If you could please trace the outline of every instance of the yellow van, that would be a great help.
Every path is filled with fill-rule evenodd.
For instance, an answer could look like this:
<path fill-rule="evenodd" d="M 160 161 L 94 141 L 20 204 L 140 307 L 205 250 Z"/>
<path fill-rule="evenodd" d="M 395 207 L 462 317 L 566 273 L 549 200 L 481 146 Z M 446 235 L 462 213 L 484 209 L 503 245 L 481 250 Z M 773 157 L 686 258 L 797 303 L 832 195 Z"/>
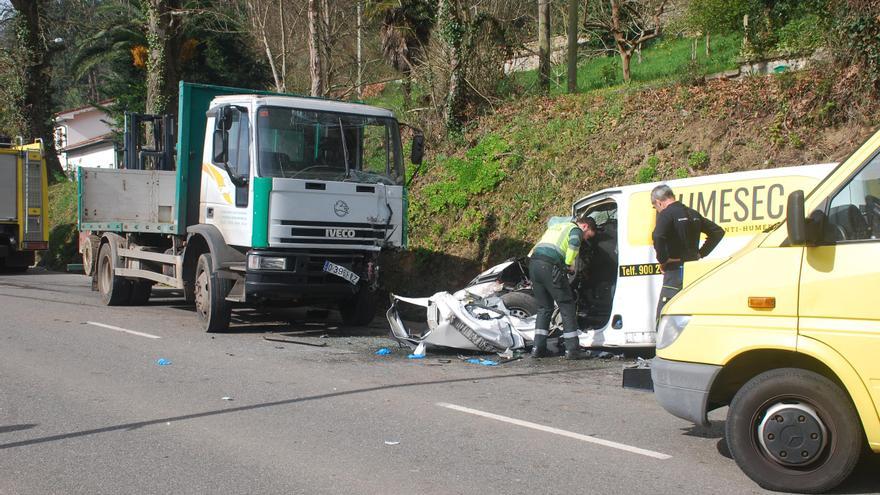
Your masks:
<path fill-rule="evenodd" d="M 726 260 L 688 263 L 684 289 L 666 305 L 658 325 L 657 356 L 651 365 L 656 399 L 670 413 L 699 424 L 708 424 L 706 412 L 729 404 L 725 435 L 731 454 L 742 470 L 762 487 L 773 490 L 817 493 L 834 488 L 851 473 L 866 445 L 880 453 L 880 298 L 880 139 L 879 131 L 842 163 L 805 198 L 800 190 L 789 195 L 785 223 L 753 239 L 747 246 Z"/>

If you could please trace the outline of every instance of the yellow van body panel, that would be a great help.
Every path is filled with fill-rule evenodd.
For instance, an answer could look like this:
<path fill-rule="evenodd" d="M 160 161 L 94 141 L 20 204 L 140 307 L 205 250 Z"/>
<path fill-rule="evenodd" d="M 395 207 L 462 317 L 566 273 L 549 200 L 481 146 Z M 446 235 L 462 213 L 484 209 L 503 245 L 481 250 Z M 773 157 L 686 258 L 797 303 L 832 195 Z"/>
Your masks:
<path fill-rule="evenodd" d="M 744 316 L 755 317 L 796 317 L 798 308 L 798 290 L 796 277 L 791 277 L 799 272 L 803 251 L 802 246 L 781 248 L 764 248 L 742 251 L 733 256 L 728 262 L 715 269 L 711 276 L 702 278 L 698 283 L 687 286 L 664 307 L 664 314 Z M 748 306 L 748 297 L 776 297 L 776 307 L 772 309 L 753 309 Z M 690 268 L 689 262 L 685 267 L 685 274 Z M 796 324 L 791 330 L 796 330 Z"/>
<path fill-rule="evenodd" d="M 769 349 L 788 351 L 795 351 L 797 344 L 797 317 L 753 316 L 729 316 L 700 314 L 692 317 L 686 329 L 673 345 L 658 352 L 658 356 L 668 360 L 699 363 L 723 366 L 737 356 L 750 350 Z"/>
<path fill-rule="evenodd" d="M 857 370 L 847 358 L 851 356 L 847 353 L 841 354 L 840 349 L 834 348 L 818 340 L 807 337 L 803 337 L 798 340 L 797 351 L 817 359 L 830 368 L 840 380 L 853 401 L 862 423 L 868 441 L 875 452 L 880 452 L 880 421 L 875 404 L 870 393 L 861 379 Z"/>

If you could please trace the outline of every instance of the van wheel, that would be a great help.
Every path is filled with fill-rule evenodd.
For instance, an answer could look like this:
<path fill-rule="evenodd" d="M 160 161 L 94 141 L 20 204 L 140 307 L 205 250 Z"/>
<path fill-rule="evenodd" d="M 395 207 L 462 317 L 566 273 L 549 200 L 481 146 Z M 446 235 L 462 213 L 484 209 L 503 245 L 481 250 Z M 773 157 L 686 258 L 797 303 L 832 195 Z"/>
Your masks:
<path fill-rule="evenodd" d="M 860 420 L 848 395 L 829 379 L 816 373 L 796 368 L 783 368 L 763 373 L 753 378 L 740 389 L 731 403 L 726 425 L 726 436 L 729 449 L 738 466 L 754 481 L 762 487 L 769 490 L 808 493 L 821 493 L 836 487 L 851 473 L 859 459 L 864 441 Z"/>
<path fill-rule="evenodd" d="M 378 299 L 376 291 L 372 291 L 362 287 L 356 295 L 345 301 L 339 304 L 339 310 L 344 324 L 348 326 L 365 326 L 372 322 L 376 313 L 378 304 Z"/>
<path fill-rule="evenodd" d="M 129 281 L 114 274 L 114 269 L 118 264 L 118 260 L 114 257 L 110 244 L 105 244 L 100 247 L 96 276 L 98 289 L 100 293 L 104 304 L 110 306 L 124 305 L 129 302 L 131 291 L 131 285 Z"/>
<path fill-rule="evenodd" d="M 509 315 L 523 319 L 535 315 L 538 309 L 538 302 L 532 294 L 525 292 L 509 292 L 502 295 L 501 299 L 507 309 Z"/>
<path fill-rule="evenodd" d="M 219 277 L 213 270 L 211 255 L 207 252 L 199 257 L 197 265 L 194 291 L 196 311 L 207 332 L 217 332 L 227 330 L 231 319 L 231 303 L 225 299 L 231 288 L 230 281 Z"/>
<path fill-rule="evenodd" d="M 134 306 L 145 305 L 149 301 L 153 284 L 149 281 L 141 280 L 137 280 L 131 282 L 131 287 L 130 304 Z"/>

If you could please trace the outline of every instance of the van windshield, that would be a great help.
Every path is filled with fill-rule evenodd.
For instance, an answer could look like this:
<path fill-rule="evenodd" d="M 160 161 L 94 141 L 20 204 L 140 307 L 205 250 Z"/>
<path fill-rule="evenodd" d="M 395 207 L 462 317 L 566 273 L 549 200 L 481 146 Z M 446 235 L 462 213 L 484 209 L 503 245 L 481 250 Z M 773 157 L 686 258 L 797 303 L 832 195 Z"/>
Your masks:
<path fill-rule="evenodd" d="M 257 129 L 259 174 L 263 177 L 293 178 L 338 181 L 351 181 L 365 183 L 401 184 L 404 176 L 400 151 L 399 127 L 394 119 L 389 118 L 277 107 L 261 107 L 258 112 Z"/>

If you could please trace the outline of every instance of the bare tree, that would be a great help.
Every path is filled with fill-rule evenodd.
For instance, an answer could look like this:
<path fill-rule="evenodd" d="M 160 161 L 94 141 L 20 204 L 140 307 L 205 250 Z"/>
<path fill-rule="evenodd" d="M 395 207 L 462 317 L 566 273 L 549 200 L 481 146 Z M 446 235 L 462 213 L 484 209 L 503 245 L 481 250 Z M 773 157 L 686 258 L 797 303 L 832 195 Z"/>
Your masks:
<path fill-rule="evenodd" d="M 616 51 L 621 59 L 624 81 L 629 83 L 631 79 L 630 64 L 632 55 L 645 42 L 661 35 L 662 29 L 661 18 L 670 0 L 602 0 L 590 3 L 585 16 L 584 28 L 600 37 L 604 34 L 609 34 L 613 37 Z"/>
<path fill-rule="evenodd" d="M 43 140 L 51 181 L 56 176 L 63 176 L 63 170 L 54 150 L 54 132 L 52 119 L 51 58 L 60 47 L 61 39 L 57 43 L 50 39 L 45 21 L 46 15 L 47 0 L 12 0 L 11 4 L 16 11 L 17 37 L 24 56 L 23 85 L 23 106 L 21 114 L 25 131 L 29 139 L 39 138 Z"/>
<path fill-rule="evenodd" d="M 577 69 L 578 47 L 578 0 L 568 0 L 567 37 L 567 89 L 569 93 L 575 93 L 577 90 Z"/>
<path fill-rule="evenodd" d="M 320 45 L 321 41 L 319 30 L 320 30 L 320 14 L 318 11 L 321 0 L 309 0 L 308 6 L 309 48 L 309 70 L 311 83 L 310 92 L 311 96 L 323 96 L 326 90 L 324 76 L 325 72 L 322 66 L 322 61 Z"/>
<path fill-rule="evenodd" d="M 550 83 L 551 58 L 551 33 L 550 0 L 538 0 L 538 55 L 539 65 L 538 69 L 539 81 L 539 86 L 542 92 L 548 92 Z"/>

